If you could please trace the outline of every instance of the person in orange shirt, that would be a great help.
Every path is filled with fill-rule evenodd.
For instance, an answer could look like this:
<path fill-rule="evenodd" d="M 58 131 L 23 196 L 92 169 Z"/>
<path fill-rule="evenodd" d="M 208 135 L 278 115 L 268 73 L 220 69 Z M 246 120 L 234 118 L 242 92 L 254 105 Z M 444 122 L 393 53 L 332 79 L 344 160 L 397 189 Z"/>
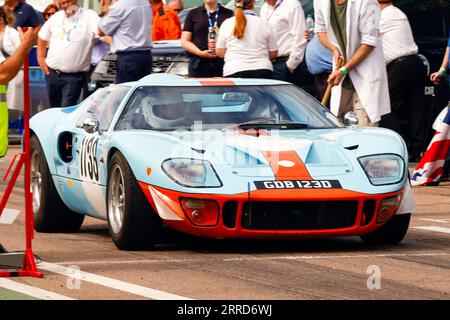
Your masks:
<path fill-rule="evenodd" d="M 181 25 L 179 20 L 178 15 L 175 10 L 168 6 L 163 4 L 162 0 L 148 0 L 153 7 L 152 37 L 152 41 L 169 40 L 175 40 L 180 39 L 181 35 Z"/>

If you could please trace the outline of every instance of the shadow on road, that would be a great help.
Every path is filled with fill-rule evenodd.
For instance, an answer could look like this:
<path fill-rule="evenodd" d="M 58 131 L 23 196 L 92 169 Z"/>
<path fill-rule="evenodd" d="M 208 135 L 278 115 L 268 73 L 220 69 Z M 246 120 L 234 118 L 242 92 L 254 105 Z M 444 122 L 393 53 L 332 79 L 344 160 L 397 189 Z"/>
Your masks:
<path fill-rule="evenodd" d="M 146 250 L 149 252 L 189 251 L 191 252 L 209 254 L 213 253 L 220 254 L 256 254 L 260 253 L 287 254 L 298 253 L 309 254 L 329 252 L 340 253 L 365 253 L 379 249 L 386 253 L 402 248 L 402 250 L 413 249 L 417 249 L 417 246 L 411 244 L 407 239 L 399 245 L 395 246 L 369 246 L 363 243 L 359 237 L 332 238 L 318 239 L 210 239 L 193 236 L 176 231 L 165 227 L 162 231 L 160 239 L 153 249 Z M 98 237 L 99 242 L 111 241 L 111 246 L 113 246 L 107 227 L 105 223 L 85 225 L 81 230 L 73 235 L 84 235 L 89 236 L 91 241 Z"/>
<path fill-rule="evenodd" d="M 303 253 L 305 254 L 310 253 L 333 252 L 338 253 L 343 252 L 347 253 L 366 252 L 381 249 L 386 252 L 400 248 L 407 249 L 411 247 L 406 240 L 403 244 L 395 246 L 369 246 L 365 244 L 357 237 L 314 239 L 211 239 L 201 238 L 180 233 L 166 228 L 162 234 L 162 238 L 156 246 L 154 250 L 159 251 L 168 251 L 187 250 L 192 252 L 209 254 L 213 253 L 226 254 L 255 254 L 262 253 L 266 254 L 270 253 L 277 254 Z"/>

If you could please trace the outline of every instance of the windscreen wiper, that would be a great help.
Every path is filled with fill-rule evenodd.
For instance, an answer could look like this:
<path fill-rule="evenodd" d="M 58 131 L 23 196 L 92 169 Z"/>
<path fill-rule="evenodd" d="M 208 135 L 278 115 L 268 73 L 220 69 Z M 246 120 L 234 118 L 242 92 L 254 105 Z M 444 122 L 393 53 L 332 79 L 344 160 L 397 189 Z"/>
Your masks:
<path fill-rule="evenodd" d="M 308 124 L 289 121 L 283 120 L 269 120 L 259 120 L 247 122 L 236 125 L 236 129 L 247 130 L 252 129 L 256 130 L 267 129 L 290 130 L 302 129 L 306 129 L 309 127 Z"/>

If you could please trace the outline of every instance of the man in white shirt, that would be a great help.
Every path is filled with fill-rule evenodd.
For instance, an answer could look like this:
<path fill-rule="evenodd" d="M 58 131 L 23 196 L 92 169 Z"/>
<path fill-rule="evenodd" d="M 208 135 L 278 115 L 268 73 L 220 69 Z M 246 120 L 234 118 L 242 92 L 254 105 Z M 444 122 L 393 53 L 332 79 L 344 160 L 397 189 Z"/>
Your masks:
<path fill-rule="evenodd" d="M 52 107 L 64 107 L 76 105 L 80 96 L 83 86 L 85 82 L 87 73 L 90 69 L 93 48 L 98 29 L 98 24 L 100 19 L 95 11 L 79 7 L 76 0 L 60 0 L 61 10 L 55 14 L 44 24 L 39 33 L 37 59 L 42 70 L 46 75 L 47 87 L 50 103 Z M 47 46 L 48 52 L 46 57 Z"/>
<path fill-rule="evenodd" d="M 273 75 L 274 79 L 292 82 L 296 83 L 300 79 L 296 79 L 300 76 L 300 67 L 304 59 L 304 55 L 307 44 L 304 34 L 306 27 L 303 8 L 298 0 L 266 0 L 261 9 L 260 15 L 263 20 L 267 21 L 276 37 L 278 44 L 278 57 L 273 60 L 273 66 L 274 70 Z"/>
<path fill-rule="evenodd" d="M 427 117 L 426 113 L 424 89 L 426 85 L 427 75 L 427 69 L 421 58 L 417 55 L 418 51 L 407 16 L 401 10 L 394 6 L 390 0 L 378 0 L 381 9 L 380 32 L 382 37 L 384 57 L 387 68 L 389 88 L 391 103 L 391 114 L 383 116 L 379 126 L 387 128 L 395 131 L 401 135 L 407 143 L 411 162 L 420 160 L 420 154 L 424 147 L 424 142 L 426 134 L 426 126 L 424 121 Z"/>
<path fill-rule="evenodd" d="M 338 70 L 332 72 L 328 80 L 334 87 L 332 91 L 330 107 L 332 112 L 342 120 L 348 111 L 356 112 L 361 127 L 377 127 L 382 116 L 391 112 L 386 67 L 384 62 L 381 38 L 379 34 L 379 25 L 380 9 L 377 0 L 314 0 L 315 21 L 315 30 L 322 45 L 332 52 L 334 65 L 343 62 Z"/>

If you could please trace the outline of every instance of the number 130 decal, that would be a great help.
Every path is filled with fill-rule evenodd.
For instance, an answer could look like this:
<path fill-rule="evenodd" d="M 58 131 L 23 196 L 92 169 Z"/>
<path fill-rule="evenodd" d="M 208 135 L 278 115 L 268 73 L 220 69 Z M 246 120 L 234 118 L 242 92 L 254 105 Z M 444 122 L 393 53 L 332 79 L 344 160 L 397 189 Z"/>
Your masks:
<path fill-rule="evenodd" d="M 93 137 L 88 137 L 84 139 L 81 146 L 80 159 L 80 167 L 81 177 L 97 182 L 99 181 L 99 175 L 98 162 L 96 156 L 99 136 L 91 136 Z"/>

